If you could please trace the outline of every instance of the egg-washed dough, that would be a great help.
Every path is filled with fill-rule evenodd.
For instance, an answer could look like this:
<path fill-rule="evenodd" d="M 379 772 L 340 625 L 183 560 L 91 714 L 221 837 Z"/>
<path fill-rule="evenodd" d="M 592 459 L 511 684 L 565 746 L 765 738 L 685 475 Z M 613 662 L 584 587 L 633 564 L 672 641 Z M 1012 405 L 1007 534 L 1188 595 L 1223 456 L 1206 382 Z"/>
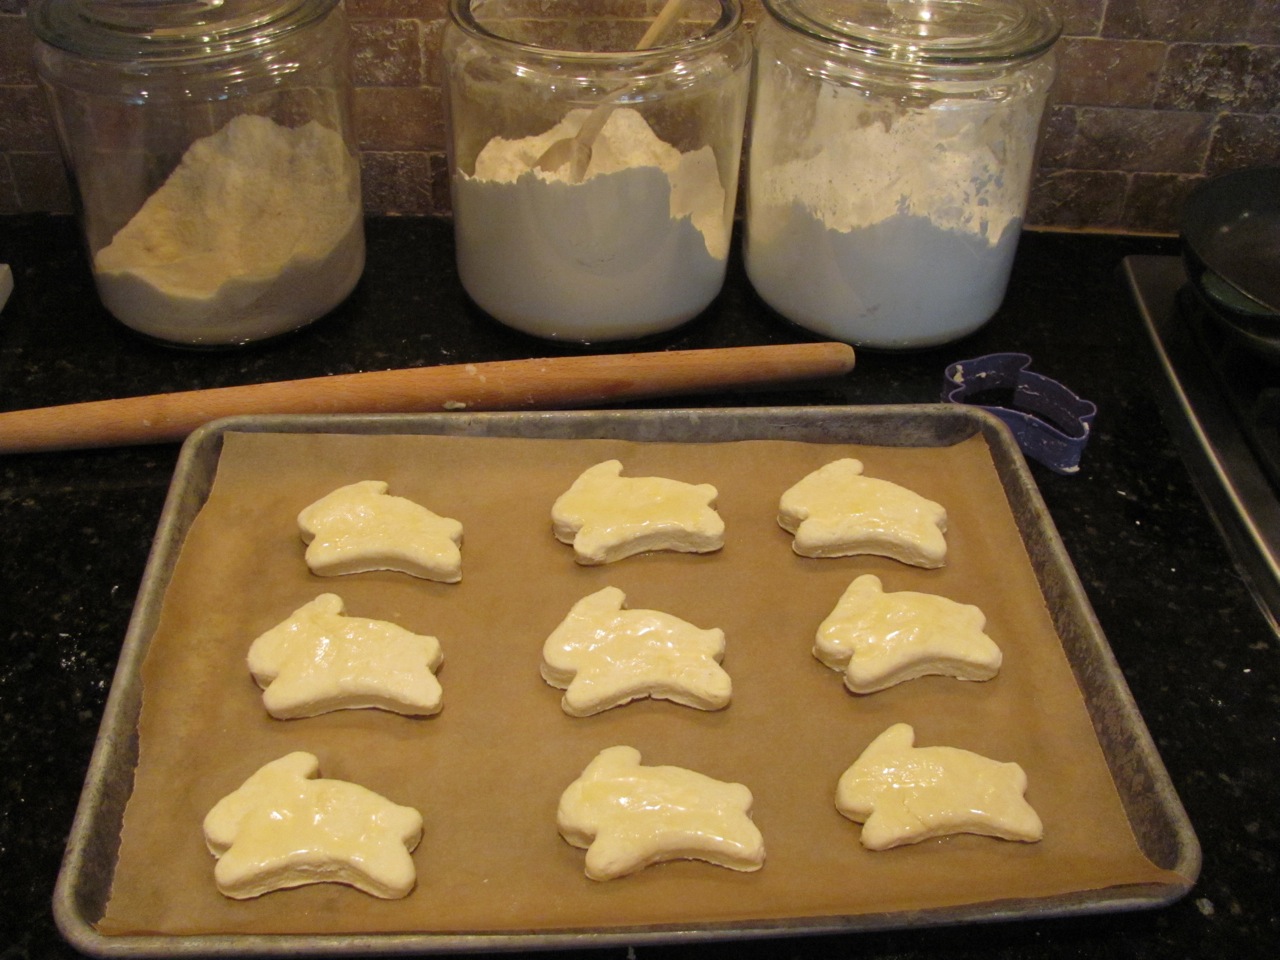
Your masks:
<path fill-rule="evenodd" d="M 268 763 L 249 777 L 239 788 L 219 801 L 204 818 L 203 829 L 207 847 L 217 859 L 213 876 L 220 892 L 233 899 L 249 899 L 280 889 L 327 882 L 346 884 L 384 900 L 407 897 L 417 881 L 411 853 L 421 840 L 423 822 L 418 810 L 394 803 L 355 783 L 318 778 L 319 762 L 313 754 L 297 751 Z"/>
<path fill-rule="evenodd" d="M 578 717 L 590 716 L 642 697 L 666 700 L 703 710 L 718 710 L 728 705 L 732 691 L 732 680 L 720 664 L 725 652 L 725 636 L 721 629 L 701 629 L 673 615 L 655 610 L 624 609 L 626 595 L 617 587 L 607 587 L 579 600 L 544 643 L 541 675 L 550 685 L 566 691 L 561 703 L 565 713 Z"/>
<path fill-rule="evenodd" d="M 1003 652 L 984 631 L 986 618 L 979 607 L 932 594 L 911 591 L 883 592 L 881 579 L 868 573 L 853 580 L 817 631 L 813 655 L 832 669 L 843 672 L 845 685 L 854 693 L 869 694 L 925 675 L 942 675 L 970 681 L 987 681 L 999 673 Z"/>
<path fill-rule="evenodd" d="M 881 733 L 839 779 L 836 794 L 836 808 L 847 818 L 862 823 L 861 844 L 868 849 L 878 851 L 955 833 L 970 833 L 1015 841 L 1034 842 L 1043 838 L 1042 820 L 1024 798 L 1028 780 L 1020 764 L 1001 762 L 956 747 L 914 747 L 914 729 L 906 723 L 896 723 Z"/>
<path fill-rule="evenodd" d="M 574 547 L 576 561 L 583 565 L 601 565 L 647 551 L 712 552 L 723 548 L 725 523 L 713 507 L 719 491 L 711 484 L 692 484 L 660 477 L 622 478 L 622 463 L 610 459 L 586 469 L 556 501 L 551 511 L 555 538 Z"/>
<path fill-rule="evenodd" d="M 857 459 L 847 458 L 833 461 L 804 477 L 780 497 L 778 523 L 794 535 L 793 552 L 805 557 L 826 558 L 865 554 L 884 556 L 921 568 L 940 568 L 946 561 L 946 511 L 942 506 L 890 481 L 863 476 L 863 464 Z"/>
<path fill-rule="evenodd" d="M 389 569 L 432 581 L 455 583 L 461 580 L 461 545 L 463 537 L 462 522 L 440 516 L 408 499 L 387 494 L 388 483 L 368 479 L 340 487 L 302 510 L 297 519 L 303 542 L 307 544 L 305 559 L 312 572 L 322 576 L 334 576 Z"/>
<path fill-rule="evenodd" d="M 411 716 L 438 714 L 442 707 L 442 688 L 435 675 L 444 657 L 437 637 L 415 634 L 391 622 L 343 616 L 344 601 L 333 593 L 319 595 L 253 641 L 246 657 L 251 674 L 262 689 L 264 706 L 276 719 L 296 719 L 344 709 L 376 708 Z"/>
<path fill-rule="evenodd" d="M 585 872 L 590 879 L 604 881 L 626 876 L 653 864 L 678 859 L 695 859 L 747 873 L 762 868 L 765 857 L 763 836 L 749 816 L 754 797 L 745 785 L 716 780 L 700 773 L 676 766 L 642 767 L 640 751 L 621 744 L 602 750 L 561 796 L 556 820 L 561 837 L 574 846 L 586 849 Z"/>

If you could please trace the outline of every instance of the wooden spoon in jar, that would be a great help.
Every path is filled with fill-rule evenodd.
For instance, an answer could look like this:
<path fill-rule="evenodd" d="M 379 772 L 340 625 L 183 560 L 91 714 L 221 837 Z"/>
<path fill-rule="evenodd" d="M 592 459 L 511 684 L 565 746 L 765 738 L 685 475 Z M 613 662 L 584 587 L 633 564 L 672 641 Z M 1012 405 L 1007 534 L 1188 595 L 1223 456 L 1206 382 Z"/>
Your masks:
<path fill-rule="evenodd" d="M 620 91 L 616 91 L 608 99 L 594 107 L 573 136 L 560 139 L 552 143 L 534 164 L 535 168 L 551 174 L 568 164 L 570 181 L 577 184 L 583 180 L 592 155 L 592 146 L 617 104 L 613 98 Z M 637 44 L 635 50 L 643 50 L 654 46 L 681 11 L 686 0 L 667 0 L 661 11 Z"/>

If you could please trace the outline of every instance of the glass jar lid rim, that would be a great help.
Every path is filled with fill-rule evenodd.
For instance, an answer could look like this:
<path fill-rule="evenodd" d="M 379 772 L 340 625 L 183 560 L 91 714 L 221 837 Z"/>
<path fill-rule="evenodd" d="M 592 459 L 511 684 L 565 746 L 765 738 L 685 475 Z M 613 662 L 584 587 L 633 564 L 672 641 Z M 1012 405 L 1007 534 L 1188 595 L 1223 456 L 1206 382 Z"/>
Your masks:
<path fill-rule="evenodd" d="M 194 59 L 226 59 L 256 50 L 277 37 L 307 25 L 327 14 L 341 0 L 35 0 L 29 12 L 32 29 L 42 42 L 81 56 L 124 61 L 146 60 L 179 62 Z"/>
<path fill-rule="evenodd" d="M 818 40 L 835 44 L 872 59 L 927 65 L 973 65 L 1029 59 L 1043 54 L 1055 43 L 1061 32 L 1060 18 L 1041 0 L 762 0 L 775 19 L 794 30 Z"/>
<path fill-rule="evenodd" d="M 555 48 L 536 44 L 506 36 L 488 28 L 473 15 L 471 0 L 449 0 L 450 19 L 465 32 L 535 56 L 548 56 L 582 61 L 605 60 L 614 62 L 645 61 L 657 56 L 669 55 L 673 51 L 683 52 L 717 42 L 729 35 L 742 24 L 742 8 L 739 0 L 719 0 L 720 16 L 700 35 L 673 43 L 659 43 L 652 47 L 637 50 L 632 48 L 592 51 Z"/>

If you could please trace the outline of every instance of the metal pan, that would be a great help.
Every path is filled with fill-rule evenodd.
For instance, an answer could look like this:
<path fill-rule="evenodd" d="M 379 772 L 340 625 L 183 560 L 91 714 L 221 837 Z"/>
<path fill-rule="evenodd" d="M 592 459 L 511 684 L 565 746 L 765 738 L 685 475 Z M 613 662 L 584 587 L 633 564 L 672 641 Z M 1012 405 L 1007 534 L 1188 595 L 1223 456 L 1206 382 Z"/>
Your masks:
<path fill-rule="evenodd" d="M 1235 171 L 1203 182 L 1190 196 L 1183 210 L 1181 225 L 1184 258 L 1193 287 L 1211 311 L 1249 350 L 1280 362 L 1280 166 Z"/>
<path fill-rule="evenodd" d="M 998 418 L 970 406 L 932 404 L 900 407 L 836 407 L 637 411 L 351 416 L 242 417 L 202 427 L 184 447 L 122 654 L 54 896 L 54 915 L 65 938 L 80 952 L 103 957 L 432 955 L 499 950 L 546 950 L 842 933 L 1014 919 L 1032 919 L 1155 908 L 1173 902 L 1190 891 L 1200 869 L 1200 846 L 1011 433 Z M 226 434 L 235 432 L 382 435 L 392 440 L 419 435 L 536 439 L 660 441 L 696 445 L 744 440 L 784 440 L 813 444 L 862 444 L 940 449 L 981 434 L 991 455 L 999 487 L 991 492 L 1006 499 L 1064 656 L 1061 665 L 1073 674 L 1135 840 L 1152 864 L 1171 873 L 1152 883 L 1115 882 L 1061 894 L 954 904 L 929 902 L 889 912 L 847 912 L 816 904 L 811 912 L 780 919 L 768 916 L 726 921 L 708 917 L 640 925 L 616 923 L 538 930 L 493 928 L 358 934 L 106 934 L 95 926 L 105 913 L 117 869 L 124 815 L 139 755 L 143 660 L 158 626 L 161 606 L 191 525 L 209 498 Z M 780 748 L 769 755 L 790 756 Z"/>

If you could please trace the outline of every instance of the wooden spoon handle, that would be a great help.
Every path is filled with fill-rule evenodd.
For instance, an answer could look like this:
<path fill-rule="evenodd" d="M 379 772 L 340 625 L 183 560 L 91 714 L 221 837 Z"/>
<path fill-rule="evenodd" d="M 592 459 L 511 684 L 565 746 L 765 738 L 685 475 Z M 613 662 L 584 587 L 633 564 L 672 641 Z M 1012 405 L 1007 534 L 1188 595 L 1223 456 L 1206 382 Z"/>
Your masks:
<path fill-rule="evenodd" d="M 573 138 L 576 143 L 574 164 L 570 172 L 575 183 L 584 179 L 592 148 L 607 121 L 618 105 L 616 98 L 629 88 L 625 85 L 611 92 L 607 98 L 595 106 L 584 120 Z M 636 50 L 645 50 L 657 45 L 668 28 L 682 12 L 686 0 L 666 0 L 664 6 L 636 45 Z M 541 157 L 537 165 L 541 168 L 548 168 L 553 165 L 551 160 L 544 164 Z M 551 152 L 549 147 L 544 157 Z"/>
<path fill-rule="evenodd" d="M 753 384 L 785 382 L 842 375 L 854 368 L 854 349 L 840 342 L 515 360 L 378 371 L 79 403 L 0 414 L 0 454 L 177 441 L 205 422 L 231 415 L 295 413 L 354 413 L 552 409 L 713 390 Z"/>
<path fill-rule="evenodd" d="M 667 0 L 656 18 L 650 25 L 636 46 L 636 50 L 644 50 L 656 45 L 671 24 L 681 13 L 686 0 Z"/>

